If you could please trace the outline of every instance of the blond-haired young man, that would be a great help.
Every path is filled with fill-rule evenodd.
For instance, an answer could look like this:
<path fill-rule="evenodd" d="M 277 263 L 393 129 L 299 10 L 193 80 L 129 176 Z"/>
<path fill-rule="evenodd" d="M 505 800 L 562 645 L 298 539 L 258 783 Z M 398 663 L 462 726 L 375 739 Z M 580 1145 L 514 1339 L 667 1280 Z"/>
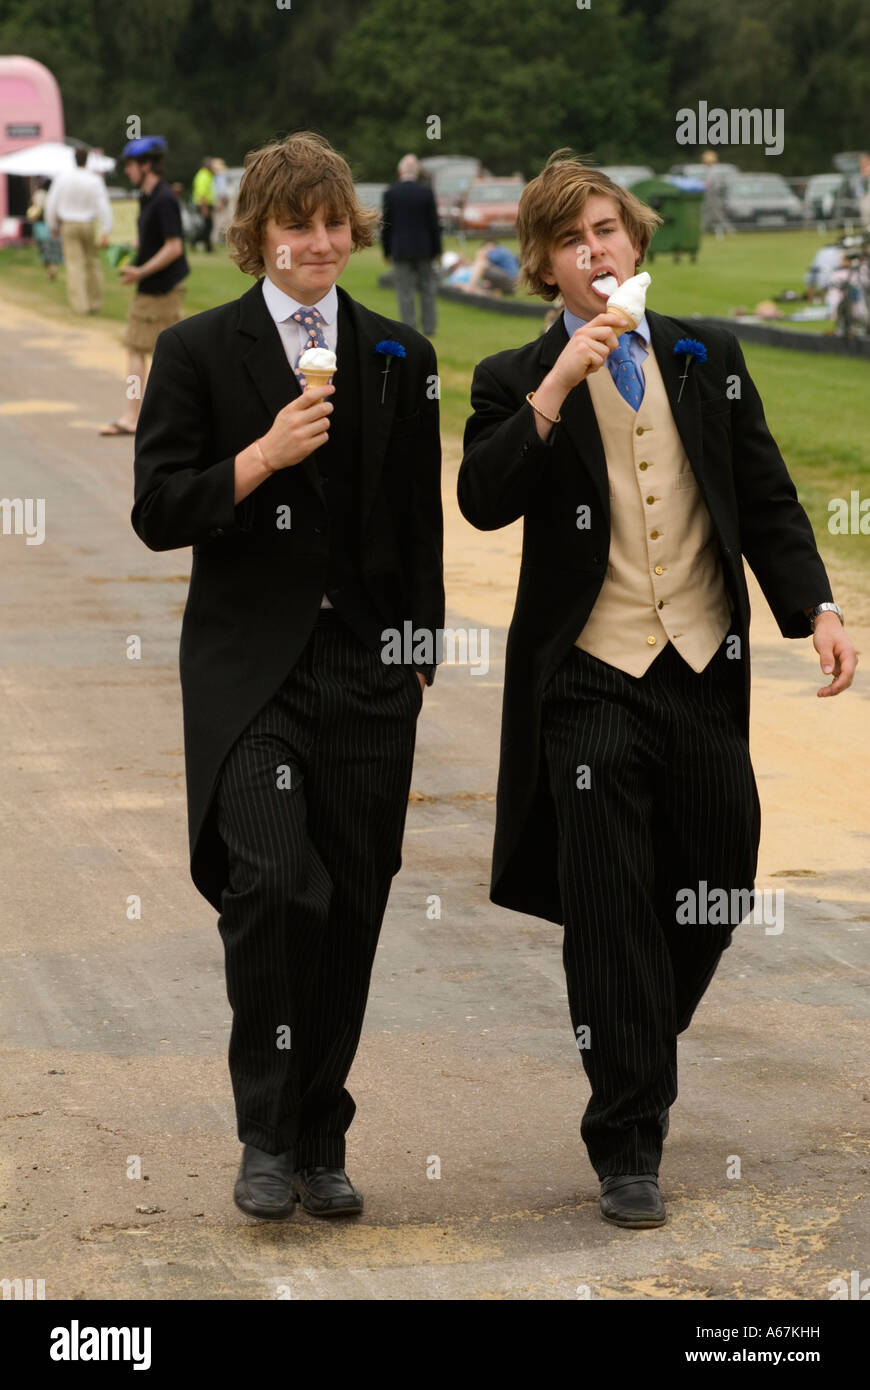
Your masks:
<path fill-rule="evenodd" d="M 430 344 L 413 330 L 373 313 L 335 286 L 354 249 L 373 244 L 375 217 L 359 205 L 346 161 L 320 136 L 303 131 L 249 153 L 227 241 L 238 266 L 258 282 L 238 300 L 185 320 L 159 337 L 137 432 L 133 526 L 152 550 L 193 546 L 193 569 L 180 642 L 192 877 L 219 914 L 233 1022 L 229 1057 L 243 1157 L 234 1193 L 237 1206 L 254 1217 L 285 1219 L 299 1197 L 308 1212 L 325 1216 L 359 1212 L 363 1198 L 344 1173 L 346 1131 L 356 1108 L 344 1085 L 359 1040 L 373 960 L 392 877 L 399 869 L 418 713 L 435 667 L 386 663 L 383 629 L 438 631 L 443 626 L 442 527 L 436 361 Z M 334 384 L 303 389 L 302 353 L 312 346 L 338 354 Z"/>
<path fill-rule="evenodd" d="M 601 1183 L 602 1217 L 626 1227 L 658 1226 L 667 1218 L 657 1183 L 662 1145 L 677 1087 L 677 1035 L 687 1028 L 753 888 L 759 833 L 759 805 L 749 754 L 749 607 L 742 558 L 752 567 L 785 637 L 813 636 L 831 696 L 849 686 L 856 662 L 814 541 L 734 335 L 706 325 L 696 346 L 697 326 L 648 311 L 635 332 L 618 335 L 597 280 L 607 273 L 621 283 L 636 273 L 659 219 L 651 209 L 603 175 L 560 150 L 521 195 L 518 228 L 524 274 L 531 288 L 550 301 L 560 292 L 566 308 L 546 334 L 526 346 L 487 358 L 475 370 L 458 490 L 462 512 L 475 526 L 490 530 L 524 518 L 522 564 L 506 659 L 501 758 L 491 896 L 497 904 L 564 924 L 564 957 L 572 1022 L 592 1092 L 580 1130 Z M 680 910 L 715 890 L 726 894 L 727 919 Z"/>

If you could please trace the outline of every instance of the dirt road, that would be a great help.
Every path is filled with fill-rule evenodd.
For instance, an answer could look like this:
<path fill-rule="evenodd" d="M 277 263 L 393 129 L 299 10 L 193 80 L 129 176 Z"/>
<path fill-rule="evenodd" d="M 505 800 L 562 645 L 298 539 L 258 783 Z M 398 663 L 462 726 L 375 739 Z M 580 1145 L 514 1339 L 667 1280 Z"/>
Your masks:
<path fill-rule="evenodd" d="M 680 1049 L 681 1084 L 661 1173 L 671 1221 L 661 1231 L 617 1232 L 599 1220 L 596 1181 L 578 1134 L 587 1091 L 568 1017 L 557 927 L 495 908 L 487 898 L 505 632 L 515 591 L 520 529 L 480 535 L 459 517 L 454 496 L 459 441 L 447 440 L 444 483 L 449 621 L 491 630 L 489 673 L 445 666 L 424 699 L 404 858 L 385 922 L 362 1046 L 350 1082 L 359 1110 L 350 1135 L 348 1169 L 367 1195 L 365 1216 L 336 1230 L 303 1215 L 274 1229 L 246 1221 L 230 1202 L 238 1155 L 225 1053 L 230 1023 L 215 915 L 188 881 L 177 644 L 189 554 L 150 554 L 130 529 L 131 442 L 96 438 L 97 426 L 117 413 L 122 365 L 116 331 L 95 322 L 69 328 L 8 305 L 0 345 L 2 495 L 45 499 L 45 541 L 0 535 L 4 601 L 0 762 L 2 879 L 0 1277 L 46 1279 L 46 1298 L 407 1298 L 829 1298 L 829 1281 L 866 1269 L 868 888 L 867 697 L 864 682 L 835 702 L 815 699 L 821 679 L 809 642 L 784 642 L 754 589 L 753 751 L 765 817 L 758 887 L 784 890 L 784 931 L 744 924 Z M 835 568 L 836 591 L 870 665 L 870 593 Z M 141 638 L 141 659 L 127 659 L 129 637 Z M 440 898 L 441 919 L 426 914 L 431 895 Z"/>

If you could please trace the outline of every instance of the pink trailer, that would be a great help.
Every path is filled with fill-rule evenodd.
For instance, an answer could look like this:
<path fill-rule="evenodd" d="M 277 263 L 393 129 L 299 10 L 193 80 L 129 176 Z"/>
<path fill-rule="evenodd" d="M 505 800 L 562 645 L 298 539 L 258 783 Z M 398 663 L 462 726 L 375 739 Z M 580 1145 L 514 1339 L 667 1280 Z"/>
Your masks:
<path fill-rule="evenodd" d="M 64 141 L 63 107 L 59 87 L 52 73 L 42 64 L 27 56 L 0 56 L 0 155 L 5 155 L 22 148 L 46 141 Z M 32 180 L 0 174 L 0 245 L 17 237 L 17 221 L 24 218 L 30 195 Z"/>

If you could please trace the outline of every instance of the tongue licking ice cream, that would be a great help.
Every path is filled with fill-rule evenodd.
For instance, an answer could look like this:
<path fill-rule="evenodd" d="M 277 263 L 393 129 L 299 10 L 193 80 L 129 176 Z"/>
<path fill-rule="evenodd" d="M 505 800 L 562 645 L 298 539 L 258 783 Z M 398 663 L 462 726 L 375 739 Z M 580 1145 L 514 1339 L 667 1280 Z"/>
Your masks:
<path fill-rule="evenodd" d="M 646 292 L 651 282 L 651 276 L 643 271 L 641 274 L 628 278 L 609 296 L 606 306 L 607 312 L 617 314 L 624 318 L 626 325 L 624 329 L 618 331 L 623 332 L 635 330 L 643 318 L 645 311 Z M 599 289 L 603 285 L 599 280 Z"/>
<path fill-rule="evenodd" d="M 306 385 L 318 386 L 328 384 L 337 369 L 337 362 L 336 355 L 332 350 L 317 347 L 308 349 L 302 353 L 297 364 L 299 370 L 305 378 Z"/>
<path fill-rule="evenodd" d="M 603 297 L 608 297 L 618 288 L 619 282 L 613 274 L 607 273 L 595 277 L 593 284 L 593 288 Z"/>

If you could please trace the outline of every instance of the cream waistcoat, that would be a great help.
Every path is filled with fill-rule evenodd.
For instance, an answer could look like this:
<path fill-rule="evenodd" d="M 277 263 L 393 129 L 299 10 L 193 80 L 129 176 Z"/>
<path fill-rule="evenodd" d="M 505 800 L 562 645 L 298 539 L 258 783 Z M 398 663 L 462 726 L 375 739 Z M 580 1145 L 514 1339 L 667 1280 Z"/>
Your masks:
<path fill-rule="evenodd" d="M 632 676 L 641 677 L 670 640 L 694 671 L 704 670 L 729 629 L 731 606 L 726 591 L 710 516 L 679 436 L 656 358 L 650 346 L 643 364 L 646 392 L 637 413 L 621 396 L 606 365 L 586 378 L 603 444 L 609 482 L 611 517 L 611 537 L 608 567 L 598 598 L 575 645 Z"/>

